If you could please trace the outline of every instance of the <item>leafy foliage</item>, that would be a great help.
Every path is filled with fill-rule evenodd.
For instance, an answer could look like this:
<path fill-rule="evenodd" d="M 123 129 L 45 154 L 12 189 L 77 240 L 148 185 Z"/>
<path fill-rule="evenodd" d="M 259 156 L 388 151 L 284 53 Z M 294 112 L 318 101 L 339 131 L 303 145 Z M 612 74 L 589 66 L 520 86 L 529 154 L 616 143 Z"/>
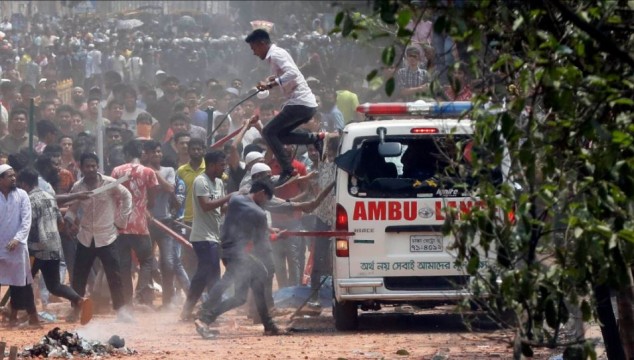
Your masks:
<path fill-rule="evenodd" d="M 476 121 L 470 167 L 460 166 L 453 170 L 461 174 L 474 176 L 478 185 L 475 195 L 484 205 L 462 215 L 449 208 L 445 229 L 456 237 L 458 260 L 475 279 L 474 295 L 490 294 L 479 299 L 493 314 L 514 313 L 517 333 L 515 353 L 529 355 L 533 346 L 566 347 L 566 358 L 596 358 L 591 344 L 561 338 L 562 326 L 577 312 L 585 322 L 598 320 L 596 289 L 602 285 L 619 292 L 631 286 L 631 270 L 634 260 L 633 196 L 634 192 L 634 125 L 631 118 L 634 105 L 634 39 L 631 35 L 632 10 L 612 1 L 560 1 L 494 2 L 484 0 L 465 2 L 462 7 L 443 7 L 433 2 L 426 3 L 435 15 L 434 32 L 450 35 L 459 46 L 477 86 L 473 112 L 469 116 Z M 385 24 L 372 27 L 376 31 L 390 31 L 392 43 L 385 45 L 381 58 L 384 64 L 399 63 L 401 56 L 400 48 L 409 41 L 412 32 L 404 30 L 411 19 L 417 22 L 423 9 L 407 1 L 377 0 L 375 4 L 376 15 L 360 20 L 346 10 L 338 14 L 336 32 L 352 36 L 368 30 L 368 22 L 381 21 Z M 483 106 L 492 101 L 497 104 L 506 103 L 505 112 L 493 112 Z M 494 264 L 482 270 L 479 263 L 482 256 L 495 258 Z M 503 168 L 506 182 L 496 183 L 494 173 Z M 389 96 L 394 90 L 394 81 L 385 85 Z M 505 216 L 512 211 L 514 219 Z"/>

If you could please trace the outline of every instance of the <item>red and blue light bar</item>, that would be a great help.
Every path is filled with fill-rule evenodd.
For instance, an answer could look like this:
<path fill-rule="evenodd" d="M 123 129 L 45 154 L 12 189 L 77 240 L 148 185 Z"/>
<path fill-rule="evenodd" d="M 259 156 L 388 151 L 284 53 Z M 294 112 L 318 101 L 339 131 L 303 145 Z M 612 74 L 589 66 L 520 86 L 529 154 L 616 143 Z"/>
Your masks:
<path fill-rule="evenodd" d="M 433 103 L 420 100 L 412 102 L 378 103 L 367 103 L 361 104 L 356 108 L 357 112 L 362 113 L 368 116 L 377 115 L 417 115 L 440 116 L 459 116 L 472 109 L 472 104 L 468 101 L 444 102 L 439 102 Z"/>

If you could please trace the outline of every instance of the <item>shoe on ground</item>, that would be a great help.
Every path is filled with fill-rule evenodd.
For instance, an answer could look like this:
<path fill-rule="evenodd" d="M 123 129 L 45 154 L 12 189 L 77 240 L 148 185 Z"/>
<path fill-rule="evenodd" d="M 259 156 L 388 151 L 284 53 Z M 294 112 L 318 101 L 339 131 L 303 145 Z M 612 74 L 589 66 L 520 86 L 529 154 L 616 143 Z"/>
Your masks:
<path fill-rule="evenodd" d="M 88 298 L 83 298 L 78 305 L 79 305 L 80 309 L 80 316 L 79 320 L 81 325 L 85 325 L 90 322 L 93 316 L 94 306 L 92 299 Z"/>
<path fill-rule="evenodd" d="M 273 324 L 265 328 L 264 333 L 265 336 L 277 336 L 290 335 L 289 331 L 282 329 L 280 329 L 277 325 Z"/>
<path fill-rule="evenodd" d="M 28 329 L 38 329 L 42 328 L 42 326 L 37 313 L 33 314 L 29 314 L 28 319 L 28 321 L 19 325 L 19 328 Z"/>
<path fill-rule="evenodd" d="M 193 320 L 195 320 L 195 317 L 193 313 L 193 309 L 188 307 L 189 306 L 185 306 L 181 312 L 180 315 L 180 321 L 185 322 L 190 322 Z"/>
<path fill-rule="evenodd" d="M 202 321 L 200 319 L 196 319 L 194 322 L 196 329 L 197 333 L 204 339 L 214 339 L 218 337 L 219 333 L 219 331 L 214 329 L 210 329 L 207 324 L 206 324 Z"/>

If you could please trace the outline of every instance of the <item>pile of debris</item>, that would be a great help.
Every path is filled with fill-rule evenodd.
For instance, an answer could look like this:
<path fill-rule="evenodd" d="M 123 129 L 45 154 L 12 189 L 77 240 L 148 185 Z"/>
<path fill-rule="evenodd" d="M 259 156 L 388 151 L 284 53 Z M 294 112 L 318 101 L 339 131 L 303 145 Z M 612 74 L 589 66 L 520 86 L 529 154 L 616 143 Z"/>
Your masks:
<path fill-rule="evenodd" d="M 81 357 L 96 356 L 109 356 L 132 355 L 136 354 L 136 350 L 126 348 L 124 339 L 114 334 L 105 344 L 99 341 L 89 340 L 79 337 L 77 333 L 73 333 L 66 331 L 62 331 L 59 327 L 55 327 L 44 336 L 39 343 L 24 349 L 21 354 L 24 357 L 66 358 L 71 359 L 75 356 Z"/>

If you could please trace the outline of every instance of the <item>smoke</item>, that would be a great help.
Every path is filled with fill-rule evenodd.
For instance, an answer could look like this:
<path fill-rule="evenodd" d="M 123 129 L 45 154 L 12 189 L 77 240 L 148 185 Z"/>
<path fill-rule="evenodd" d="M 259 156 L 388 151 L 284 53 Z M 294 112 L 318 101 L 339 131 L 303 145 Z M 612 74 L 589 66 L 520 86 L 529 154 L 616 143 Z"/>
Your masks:
<path fill-rule="evenodd" d="M 133 315 L 136 321 L 132 323 L 116 322 L 116 316 L 100 317 L 93 318 L 91 322 L 74 330 L 78 333 L 78 335 L 86 339 L 95 340 L 103 342 L 107 342 L 112 335 L 117 335 L 126 340 L 126 346 L 133 347 L 135 343 L 140 343 L 142 339 L 157 339 L 165 336 L 165 330 L 172 328 L 178 321 L 178 316 L 177 312 L 159 312 L 145 313 L 137 312 Z"/>

